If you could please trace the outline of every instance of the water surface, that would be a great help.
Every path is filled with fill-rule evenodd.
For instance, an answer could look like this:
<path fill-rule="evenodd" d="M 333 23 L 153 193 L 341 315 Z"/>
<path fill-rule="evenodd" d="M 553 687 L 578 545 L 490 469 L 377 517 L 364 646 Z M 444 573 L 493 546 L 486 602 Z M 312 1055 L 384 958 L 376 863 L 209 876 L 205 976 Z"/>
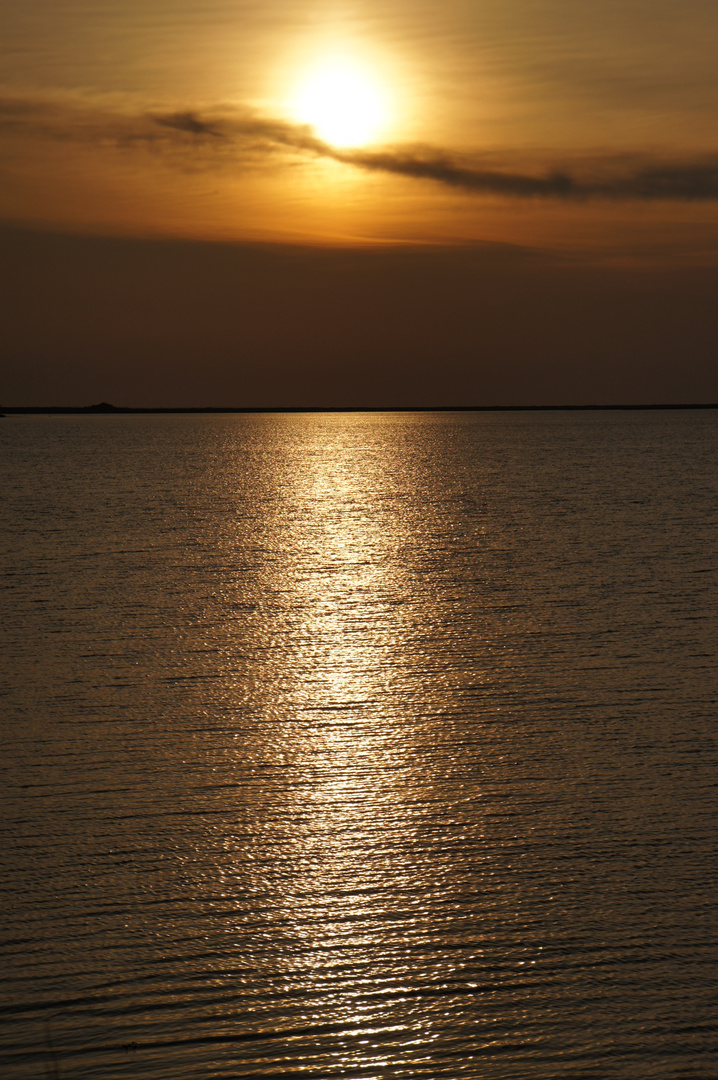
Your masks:
<path fill-rule="evenodd" d="M 64 1080 L 191 1077 L 422 1078 L 714 1078 L 718 1073 L 716 914 L 716 562 L 718 418 L 714 412 L 667 413 L 9 417 L 0 428 L 5 573 L 2 578 L 2 933 L 0 1062 L 8 1078 L 40 1078 L 55 1066 Z"/>

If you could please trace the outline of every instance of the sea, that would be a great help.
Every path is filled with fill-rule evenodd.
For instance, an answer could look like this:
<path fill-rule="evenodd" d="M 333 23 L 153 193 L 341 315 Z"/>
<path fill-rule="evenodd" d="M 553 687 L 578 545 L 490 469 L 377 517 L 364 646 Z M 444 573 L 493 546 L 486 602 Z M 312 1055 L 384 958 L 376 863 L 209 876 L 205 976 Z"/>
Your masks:
<path fill-rule="evenodd" d="M 718 411 L 597 411 L 8 416 L 0 421 L 0 517 L 2 525 L 0 734 L 0 1075 L 8 1080 L 222 1080 L 239 1077 L 374 1080 L 647 1080 L 718 1077 L 718 754 L 716 744 L 718 681 Z"/>

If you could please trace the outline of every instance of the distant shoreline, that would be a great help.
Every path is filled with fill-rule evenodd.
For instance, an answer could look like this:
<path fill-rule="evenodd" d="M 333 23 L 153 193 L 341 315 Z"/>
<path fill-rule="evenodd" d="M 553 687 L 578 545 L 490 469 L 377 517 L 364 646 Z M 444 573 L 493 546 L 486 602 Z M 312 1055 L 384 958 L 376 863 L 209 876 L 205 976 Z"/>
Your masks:
<path fill-rule="evenodd" d="M 263 414 L 370 413 L 493 412 L 528 412 L 646 411 L 717 410 L 718 403 L 654 404 L 631 404 L 615 405 L 597 404 L 575 405 L 519 405 L 385 406 L 363 406 L 345 407 L 315 406 L 187 407 L 125 407 L 102 404 L 87 406 L 0 406 L 0 416 L 21 415 L 95 415 L 99 416 L 149 414 Z"/>

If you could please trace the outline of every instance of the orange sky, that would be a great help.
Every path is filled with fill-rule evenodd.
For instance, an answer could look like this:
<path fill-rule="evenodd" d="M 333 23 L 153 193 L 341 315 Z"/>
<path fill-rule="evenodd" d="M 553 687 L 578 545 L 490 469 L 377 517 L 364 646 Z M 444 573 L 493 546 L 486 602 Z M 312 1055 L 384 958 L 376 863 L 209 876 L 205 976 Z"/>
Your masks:
<path fill-rule="evenodd" d="M 2 0 L 0 131 L 4 160 L 0 215 L 8 220 L 123 232 L 237 239 L 262 237 L 317 242 L 427 241 L 452 242 L 491 240 L 629 253 L 629 249 L 694 249 L 702 261 L 718 230 L 718 162 L 714 133 L 718 102 L 718 8 L 704 0 L 672 2 L 576 4 L 574 0 L 469 0 L 337 3 L 145 1 Z M 385 116 L 373 140 L 358 147 L 354 162 L 331 161 L 332 146 L 304 146 L 294 107 L 302 83 L 327 62 L 359 65 L 378 93 Z M 572 180 L 565 192 L 540 185 L 557 171 Z M 539 182 L 534 192 L 501 184 L 506 176 Z"/>
<path fill-rule="evenodd" d="M 591 5 L 569 0 L 416 0 L 301 3 L 295 0 L 0 0 L 0 230 L 5 241 L 3 268 L 18 302 L 6 312 L 4 353 L 15 398 L 49 394 L 44 352 L 83 337 L 65 320 L 60 327 L 42 307 L 33 313 L 32 347 L 16 312 L 33 312 L 33 297 L 46 294 L 12 260 L 32 265 L 33 231 L 59 234 L 239 245 L 236 257 L 246 273 L 246 244 L 288 245 L 304 254 L 299 279 L 315 272 L 309 253 L 313 247 L 414 251 L 422 268 L 432 251 L 459 293 L 475 279 L 477 311 L 437 309 L 436 349 L 442 320 L 461 317 L 457 340 L 482 359 L 471 378 L 456 379 L 453 395 L 481 394 L 481 364 L 498 363 L 502 301 L 485 310 L 486 252 L 509 246 L 517 276 L 495 275 L 521 310 L 536 290 L 531 274 L 547 273 L 558 291 L 550 336 L 563 349 L 576 298 L 560 303 L 560 291 L 580 275 L 598 313 L 604 300 L 593 271 L 635 275 L 621 286 L 635 301 L 613 325 L 617 342 L 623 329 L 644 357 L 657 347 L 656 326 L 646 297 L 662 273 L 658 304 L 674 289 L 691 291 L 681 273 L 711 275 L 718 266 L 718 67 L 718 10 L 712 0 L 607 0 Z M 339 128 L 327 128 L 301 104 L 308 83 L 327 66 L 359 72 L 379 114 L 361 138 L 342 140 L 340 85 L 324 84 L 318 97 L 338 102 Z M 685 301 L 674 330 L 674 352 L 690 334 L 706 349 L 699 379 L 661 384 L 663 397 L 718 397 L 709 360 L 715 333 L 710 303 Z M 411 350 L 402 353 L 400 342 L 412 339 L 411 314 L 403 303 L 375 329 L 380 348 L 396 357 L 395 402 Z M 245 341 L 229 300 L 221 313 L 210 299 L 196 310 L 193 330 L 199 343 L 210 312 L 246 352 L 262 339 L 261 325 Z M 173 342 L 174 327 L 149 307 L 130 344 L 141 353 L 149 340 Z M 302 332 L 333 356 L 342 350 L 321 329 L 330 314 L 317 298 Z M 432 311 L 437 279 L 432 271 L 413 279 L 417 306 Z M 357 273 L 368 295 L 382 279 L 382 262 L 365 262 Z M 122 310 L 104 296 L 107 337 L 122 335 Z M 212 390 L 232 405 L 243 384 L 239 374 Z M 614 391 L 599 377 L 572 391 L 577 398 Z M 293 304 L 295 282 L 282 274 L 278 314 Z M 106 256 L 96 271 L 119 296 Z M 71 243 L 66 255 L 81 277 L 87 268 Z M 133 397 L 133 382 L 113 379 L 114 393 Z M 291 366 L 285 341 L 276 341 L 277 359 Z M 271 394 L 274 383 L 258 380 L 254 395 Z M 86 353 L 103 351 L 101 326 Z M 145 393 L 158 404 L 166 380 Z M 519 393 L 509 377 L 499 396 Z M 58 265 L 57 296 L 68 289 Z M 187 404 L 201 391 L 189 379 Z M 260 309 L 268 298 L 252 280 Z M 478 263 L 465 262 L 464 251 L 477 250 Z M 336 402 L 350 392 L 339 379 Z M 702 284 L 693 295 L 707 298 L 712 291 Z M 86 317 L 78 296 L 75 319 Z M 649 380 L 640 396 L 654 397 Z M 365 306 L 368 323 L 380 316 Z M 72 394 L 84 394 L 79 376 Z"/>

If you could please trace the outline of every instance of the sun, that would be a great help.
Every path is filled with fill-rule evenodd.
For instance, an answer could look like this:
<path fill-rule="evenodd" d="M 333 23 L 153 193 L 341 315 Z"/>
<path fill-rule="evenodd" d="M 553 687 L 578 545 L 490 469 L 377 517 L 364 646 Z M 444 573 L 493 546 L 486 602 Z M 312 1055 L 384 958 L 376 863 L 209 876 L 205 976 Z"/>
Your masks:
<path fill-rule="evenodd" d="M 292 97 L 292 113 L 297 122 L 311 126 L 319 138 L 333 146 L 347 148 L 363 146 L 376 140 L 387 121 L 387 100 L 379 81 L 370 69 L 350 59 L 332 59 L 320 63 L 299 81 Z"/>

